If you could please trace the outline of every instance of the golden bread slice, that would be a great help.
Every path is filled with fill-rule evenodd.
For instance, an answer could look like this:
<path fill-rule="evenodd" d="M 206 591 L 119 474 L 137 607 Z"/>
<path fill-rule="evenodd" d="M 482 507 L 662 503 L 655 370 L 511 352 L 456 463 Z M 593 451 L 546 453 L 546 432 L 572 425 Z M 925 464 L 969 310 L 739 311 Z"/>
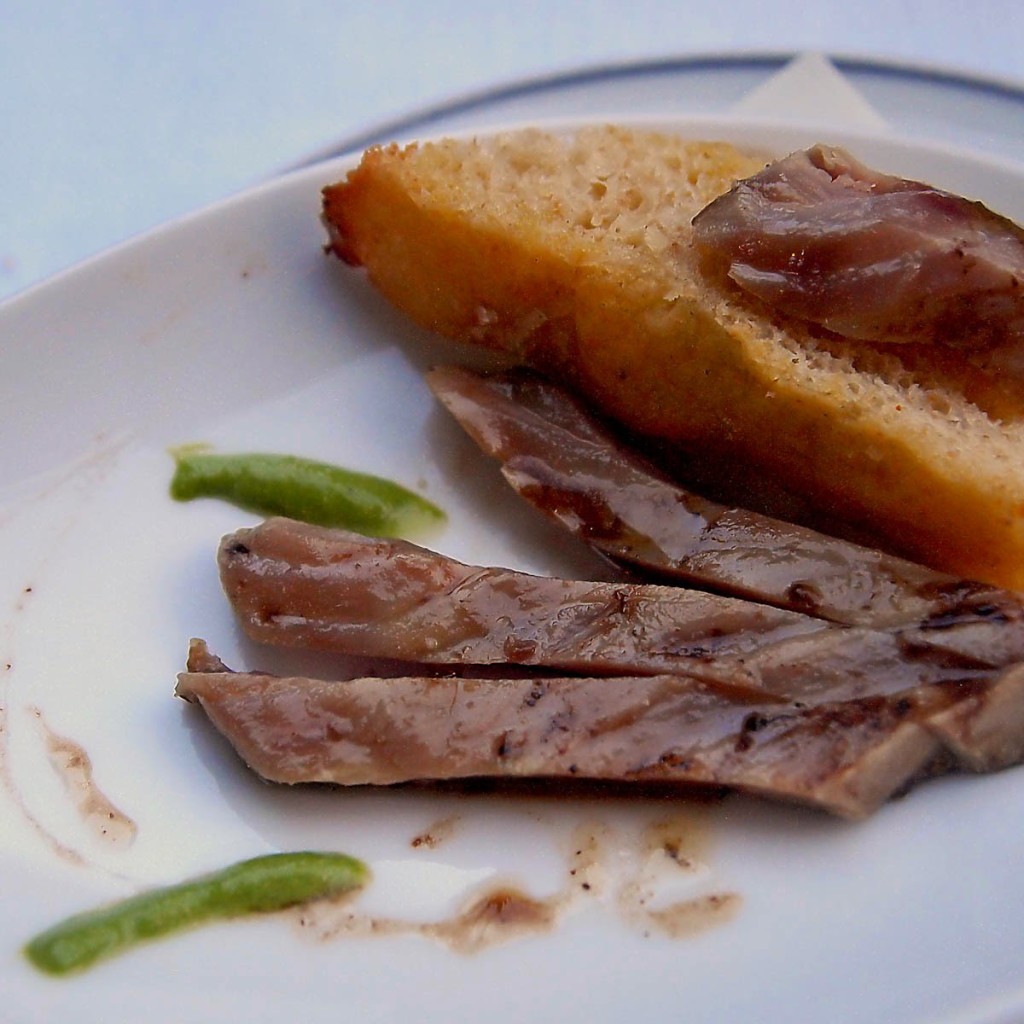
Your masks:
<path fill-rule="evenodd" d="M 347 179 L 324 190 L 324 217 L 333 251 L 350 264 L 363 266 L 380 292 L 419 324 L 451 338 L 489 348 L 574 386 L 629 430 L 662 442 L 731 478 L 772 480 L 800 496 L 812 511 L 807 521 L 826 532 L 848 532 L 850 524 L 887 549 L 944 570 L 1013 588 L 1024 588 L 1024 405 L 1019 386 L 972 364 L 958 351 L 942 345 L 888 345 L 842 340 L 779 316 L 729 284 L 703 277 L 691 246 L 691 218 L 712 199 L 764 166 L 764 158 L 721 143 L 694 142 L 656 133 L 602 125 L 564 137 L 529 129 L 487 138 L 370 149 Z"/>

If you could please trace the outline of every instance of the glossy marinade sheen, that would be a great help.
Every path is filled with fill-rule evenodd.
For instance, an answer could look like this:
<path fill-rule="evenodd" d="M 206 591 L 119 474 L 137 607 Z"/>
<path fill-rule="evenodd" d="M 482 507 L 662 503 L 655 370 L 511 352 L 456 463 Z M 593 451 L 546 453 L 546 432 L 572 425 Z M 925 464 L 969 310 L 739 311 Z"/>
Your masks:
<path fill-rule="evenodd" d="M 598 675 L 684 674 L 795 700 L 843 699 L 892 693 L 927 684 L 985 677 L 1007 664 L 1024 660 L 1024 639 L 1019 628 L 993 632 L 988 619 L 882 630 L 843 626 L 759 604 L 675 587 L 553 579 L 493 568 L 468 566 L 408 542 L 380 540 L 276 518 L 225 537 L 219 555 L 223 586 L 246 633 L 259 642 L 454 668 L 501 666 L 520 672 L 542 670 Z"/>
<path fill-rule="evenodd" d="M 1018 375 L 1024 371 L 1024 230 L 981 204 L 925 184 L 872 170 L 840 148 L 818 145 L 770 164 L 712 202 L 693 219 L 693 243 L 709 272 L 722 275 L 772 307 L 847 338 L 886 343 L 945 344 Z"/>
<path fill-rule="evenodd" d="M 266 779 L 283 783 L 326 782 L 344 785 L 387 785 L 409 781 L 496 778 L 585 780 L 680 787 L 726 787 L 811 806 L 847 817 L 862 817 L 921 776 L 956 767 L 991 770 L 1020 759 L 1023 671 L 1013 670 L 985 679 L 917 687 L 897 694 L 812 704 L 764 700 L 764 696 L 681 675 L 613 678 L 557 677 L 494 680 L 445 677 L 359 678 L 333 682 L 230 671 L 198 641 L 193 641 L 187 671 L 179 676 L 176 694 L 199 705 L 251 768 Z"/>
<path fill-rule="evenodd" d="M 796 613 L 675 587 L 541 577 L 500 568 L 470 566 L 407 542 L 370 538 L 347 531 L 325 529 L 278 518 L 224 537 L 218 555 L 222 585 L 245 631 L 260 642 L 424 663 L 537 666 L 568 671 L 656 673 L 724 656 L 743 654 L 794 636 L 822 632 L 827 625 Z"/>
<path fill-rule="evenodd" d="M 457 367 L 441 367 L 429 372 L 428 381 L 435 394 L 484 452 L 499 460 L 508 483 L 538 510 L 605 555 L 636 568 L 696 585 L 849 625 L 881 627 L 983 622 L 990 635 L 1001 622 L 1019 632 L 1024 613 L 1019 594 L 945 574 L 885 553 L 754 512 L 709 501 L 680 486 L 625 444 L 570 392 L 526 370 L 488 375 Z"/>

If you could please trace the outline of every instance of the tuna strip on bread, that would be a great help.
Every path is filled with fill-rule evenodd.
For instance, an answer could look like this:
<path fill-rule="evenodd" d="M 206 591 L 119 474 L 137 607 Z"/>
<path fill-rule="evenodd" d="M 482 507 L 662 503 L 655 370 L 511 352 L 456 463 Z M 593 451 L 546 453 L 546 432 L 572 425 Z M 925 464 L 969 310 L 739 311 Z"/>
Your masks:
<path fill-rule="evenodd" d="M 819 145 L 791 155 L 737 185 L 698 214 L 693 223 L 695 247 L 713 274 L 717 271 L 774 308 L 845 337 L 892 344 L 941 344 L 967 351 L 973 362 L 1020 375 L 1024 367 L 1024 230 L 977 203 L 922 183 L 873 171 L 841 149 Z"/>
<path fill-rule="evenodd" d="M 483 138 L 372 148 L 345 180 L 324 189 L 323 213 L 332 251 L 350 264 L 363 267 L 381 293 L 420 325 L 535 368 L 576 390 L 631 432 L 667 443 L 713 471 L 723 465 L 742 479 L 777 481 L 807 502 L 810 525 L 829 533 L 853 523 L 883 549 L 964 578 L 1024 590 L 1024 392 L 1019 374 L 1002 373 L 999 359 L 978 359 L 992 335 L 928 344 L 917 321 L 910 335 L 850 339 L 823 326 L 783 310 L 714 268 L 695 246 L 693 220 L 712 201 L 764 169 L 764 159 L 726 144 L 687 141 L 664 134 L 605 125 L 563 135 L 527 130 Z M 1012 327 L 1024 301 L 1018 279 L 994 261 L 999 295 L 986 285 L 977 298 Z M 968 229 L 991 226 L 992 217 L 979 211 Z M 832 220 L 835 235 L 863 225 Z M 978 308 L 969 294 L 956 299 L 966 311 Z M 825 276 L 834 270 L 808 259 L 807 266 Z M 964 315 L 957 322 L 972 330 L 980 318 Z M 946 221 L 961 232 L 962 216 Z"/>
<path fill-rule="evenodd" d="M 178 676 L 177 695 L 201 707 L 246 763 L 262 777 L 274 782 L 367 785 L 489 778 L 612 782 L 634 786 L 723 787 L 807 805 L 846 817 L 863 817 L 921 777 L 956 768 L 993 769 L 1020 758 L 1021 721 L 1001 714 L 1003 702 L 1020 709 L 1024 673 L 1016 669 L 992 680 L 921 687 L 895 695 L 804 707 L 781 705 L 688 677 L 466 679 L 447 677 L 359 678 L 332 682 L 230 671 L 198 641 L 193 641 L 186 671 Z"/>
<path fill-rule="evenodd" d="M 601 676 L 681 674 L 760 691 L 765 697 L 807 702 L 876 696 L 947 681 L 987 678 L 1006 664 L 1024 660 L 1024 625 L 973 618 L 932 628 L 929 622 L 887 631 L 842 626 L 765 605 L 672 586 L 564 580 L 465 564 L 404 541 L 378 539 L 275 518 L 223 538 L 219 554 L 222 585 L 245 632 L 257 642 L 453 668 L 500 666 Z"/>

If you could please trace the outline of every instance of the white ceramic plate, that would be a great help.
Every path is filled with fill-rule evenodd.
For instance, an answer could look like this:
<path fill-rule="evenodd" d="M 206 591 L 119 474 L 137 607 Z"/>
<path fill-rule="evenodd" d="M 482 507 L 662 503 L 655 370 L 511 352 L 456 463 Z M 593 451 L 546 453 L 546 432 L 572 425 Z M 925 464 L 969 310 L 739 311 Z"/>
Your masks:
<path fill-rule="evenodd" d="M 792 1021 L 1012 1020 L 1022 1014 L 1024 774 L 932 781 L 860 825 L 739 798 L 708 806 L 687 801 L 582 799 L 275 788 L 251 778 L 198 712 L 171 696 L 189 636 L 202 635 L 232 667 L 297 665 L 301 660 L 256 650 L 239 637 L 217 583 L 213 554 L 220 535 L 253 519 L 217 502 L 177 505 L 167 497 L 171 445 L 202 440 L 223 448 L 291 451 L 389 475 L 421 489 L 447 509 L 451 522 L 432 544 L 460 558 L 548 572 L 591 572 L 596 565 L 508 500 L 496 472 L 431 401 L 420 374 L 427 363 L 466 356 L 412 329 L 379 302 L 359 275 L 322 255 L 318 188 L 344 173 L 345 161 L 302 171 L 110 253 L 0 308 L 2 609 L 0 613 L 0 869 L 4 890 L 0 935 L 0 1002 L 5 1020 L 232 1020 L 477 1021 L 654 1019 Z M 335 911 L 218 925 L 150 945 L 75 978 L 54 981 L 32 972 L 18 951 L 31 934 L 76 910 L 263 852 L 308 848 L 340 849 L 366 859 L 377 877 L 346 919 Z M 1024 176 L 1018 168 L 969 155 L 832 132 L 870 162 L 974 195 L 1024 220 Z M 445 926 L 475 896 L 505 885 L 562 908 L 550 928 L 497 928 L 493 943 L 473 954 L 451 948 L 467 931 Z M 660 126 L 788 150 L 821 134 L 781 126 L 675 119 Z M 63 739 L 89 753 L 94 787 L 132 824 L 83 809 L 83 772 L 60 769 Z M 718 896 L 720 910 L 685 914 L 671 907 Z"/>

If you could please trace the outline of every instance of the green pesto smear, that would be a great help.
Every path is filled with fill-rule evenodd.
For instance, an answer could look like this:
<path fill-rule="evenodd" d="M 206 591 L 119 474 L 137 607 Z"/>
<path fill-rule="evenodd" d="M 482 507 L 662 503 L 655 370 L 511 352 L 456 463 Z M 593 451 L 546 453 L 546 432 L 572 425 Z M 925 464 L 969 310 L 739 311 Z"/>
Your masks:
<path fill-rule="evenodd" d="M 371 872 L 360 860 L 338 853 L 299 852 L 266 855 L 241 862 L 221 871 L 169 887 L 149 891 L 116 904 L 77 915 L 37 935 L 23 949 L 33 966 L 50 975 L 60 975 L 80 971 L 137 943 L 207 922 L 276 911 L 311 901 L 339 896 L 366 885 Z"/>
<path fill-rule="evenodd" d="M 265 517 L 282 516 L 326 527 L 338 527 L 376 536 L 399 537 L 421 534 L 446 520 L 442 510 L 419 495 L 388 479 L 293 455 L 261 453 L 235 454 L 215 454 L 204 446 L 190 445 L 171 450 L 177 464 L 170 488 L 171 497 L 182 502 L 203 497 L 218 498 Z"/>

